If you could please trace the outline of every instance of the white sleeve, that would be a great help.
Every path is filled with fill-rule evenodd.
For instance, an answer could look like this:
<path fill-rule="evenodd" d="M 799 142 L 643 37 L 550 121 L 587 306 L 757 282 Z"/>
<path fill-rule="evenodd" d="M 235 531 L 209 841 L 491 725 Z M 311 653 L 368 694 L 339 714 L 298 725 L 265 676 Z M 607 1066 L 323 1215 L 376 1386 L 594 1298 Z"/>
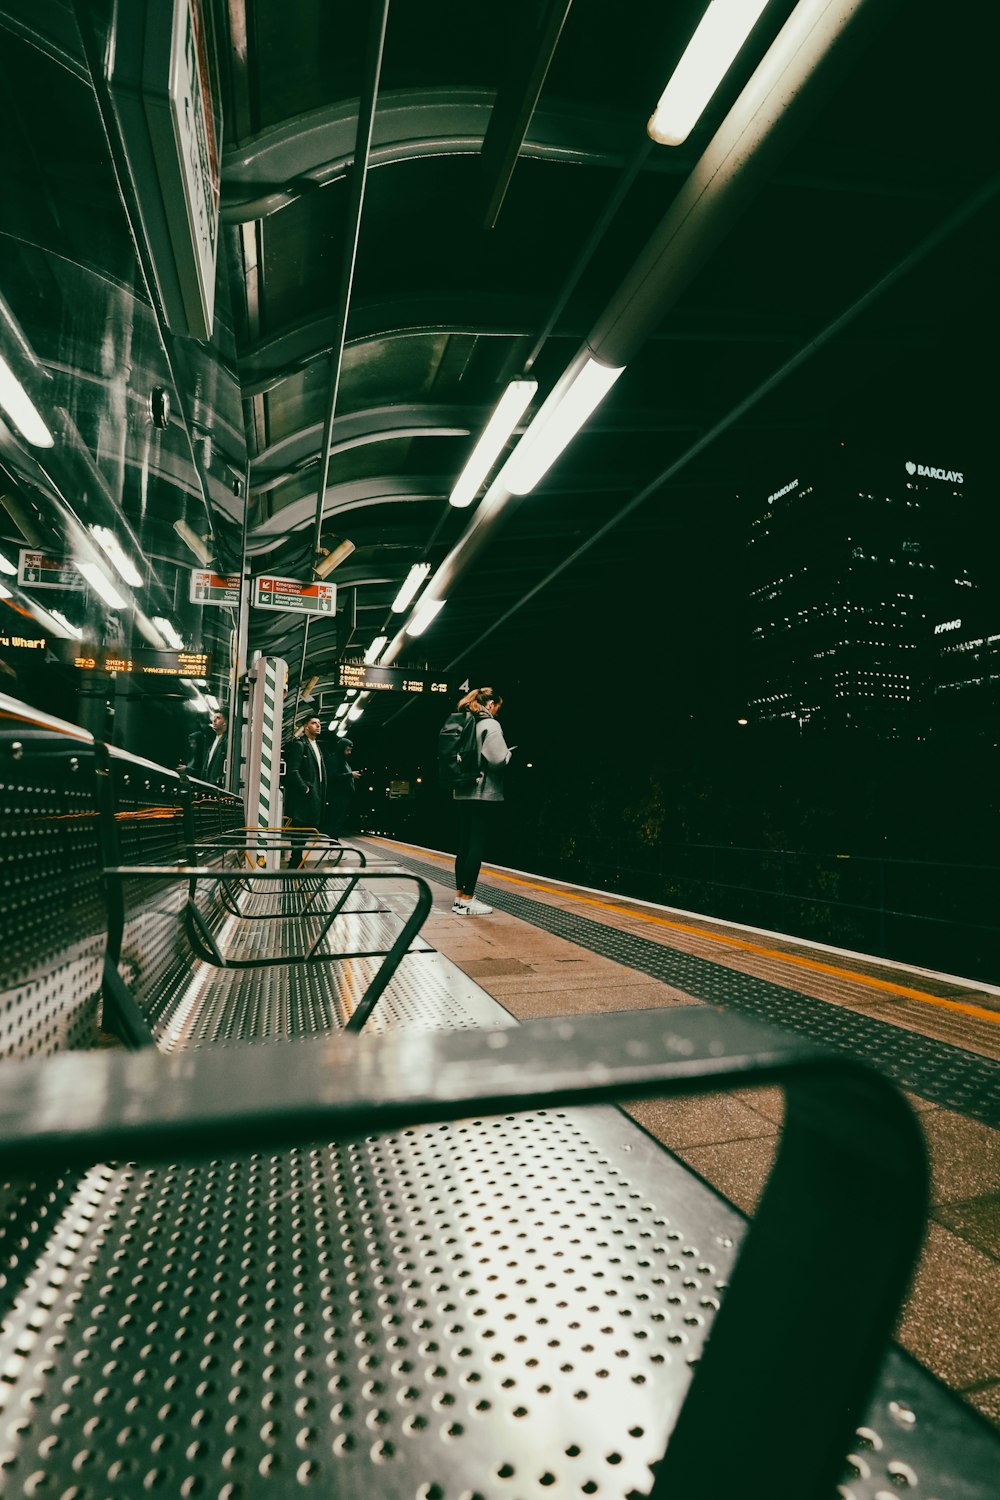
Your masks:
<path fill-rule="evenodd" d="M 500 724 L 491 718 L 480 722 L 479 731 L 481 759 L 491 766 L 505 766 L 511 759 L 511 751 L 507 746 Z"/>

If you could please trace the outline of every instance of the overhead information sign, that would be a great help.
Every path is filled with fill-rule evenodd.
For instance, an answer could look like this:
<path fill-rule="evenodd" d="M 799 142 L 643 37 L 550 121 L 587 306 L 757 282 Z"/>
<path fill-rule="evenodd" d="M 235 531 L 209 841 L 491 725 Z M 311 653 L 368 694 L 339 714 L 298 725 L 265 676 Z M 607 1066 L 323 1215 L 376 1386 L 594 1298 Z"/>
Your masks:
<path fill-rule="evenodd" d="M 323 582 L 304 582 L 300 580 L 262 575 L 254 579 L 252 600 L 254 607 L 314 614 L 334 615 L 336 608 L 336 585 Z"/>
<path fill-rule="evenodd" d="M 40 551 L 19 549 L 18 582 L 23 587 L 80 590 L 84 589 L 84 580 L 75 567 L 71 559 L 64 557 L 53 557 Z"/>
<path fill-rule="evenodd" d="M 239 606 L 241 578 L 239 574 L 229 574 L 221 575 L 207 569 L 196 569 L 191 572 L 189 595 L 191 601 L 196 603 L 221 606 Z"/>
<path fill-rule="evenodd" d="M 338 685 L 342 688 L 352 688 L 358 691 L 399 691 L 411 693 L 448 693 L 448 681 L 436 678 L 432 675 L 389 666 L 367 665 L 361 662 L 349 662 L 338 665 Z"/>
<path fill-rule="evenodd" d="M 209 675 L 211 663 L 208 653 L 174 651 L 138 650 L 126 653 L 110 648 L 78 647 L 72 663 L 79 669 L 142 675 L 148 675 L 201 680 Z"/>

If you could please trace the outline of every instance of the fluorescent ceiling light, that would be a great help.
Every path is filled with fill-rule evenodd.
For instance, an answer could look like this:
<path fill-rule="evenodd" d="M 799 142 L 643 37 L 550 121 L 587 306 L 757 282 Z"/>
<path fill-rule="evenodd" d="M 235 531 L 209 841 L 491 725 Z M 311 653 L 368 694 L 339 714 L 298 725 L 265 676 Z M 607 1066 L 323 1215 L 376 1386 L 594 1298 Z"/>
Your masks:
<path fill-rule="evenodd" d="M 425 562 L 412 565 L 391 607 L 393 613 L 401 613 L 405 611 L 417 593 L 430 572 L 430 564 Z"/>
<path fill-rule="evenodd" d="M 98 563 L 75 561 L 75 568 L 87 581 L 98 595 L 112 608 L 118 610 L 125 608 L 127 601 L 118 591 Z"/>
<path fill-rule="evenodd" d="M 82 639 L 83 634 L 82 629 L 76 626 L 58 609 L 54 609 L 49 612 L 51 619 L 55 620 L 69 638 Z"/>
<path fill-rule="evenodd" d="M 198 535 L 188 524 L 185 520 L 179 519 L 173 524 L 175 532 L 204 566 L 208 566 L 213 561 L 213 552 L 206 539 Z"/>
<path fill-rule="evenodd" d="M 135 564 L 123 550 L 116 537 L 108 528 L 98 525 L 91 525 L 90 530 L 114 566 L 121 578 L 133 588 L 142 585 L 142 576 Z"/>
<path fill-rule="evenodd" d="M 582 367 L 569 377 L 563 377 L 543 404 L 501 472 L 498 481 L 514 494 L 525 495 L 533 489 L 590 416 L 626 367 L 611 367 L 589 356 Z"/>
<path fill-rule="evenodd" d="M 356 704 L 349 709 L 348 718 L 350 721 L 354 722 L 361 718 L 364 712 L 364 708 L 360 704 Z"/>
<path fill-rule="evenodd" d="M 676 146 L 684 142 L 710 101 L 767 4 L 767 0 L 712 0 L 667 85 L 647 126 L 648 135 L 657 143 Z"/>
<path fill-rule="evenodd" d="M 317 578 L 324 579 L 343 561 L 355 551 L 355 544 L 351 541 L 345 540 L 340 542 L 336 548 L 326 554 L 314 567 L 313 572 Z"/>
<path fill-rule="evenodd" d="M 176 650 L 182 650 L 184 646 L 184 641 L 171 621 L 161 616 L 154 616 L 151 621 L 157 628 L 169 646 Z"/>
<path fill-rule="evenodd" d="M 443 607 L 446 600 L 430 599 L 425 598 L 417 608 L 413 616 L 405 627 L 406 633 L 413 637 L 421 635 L 436 617 Z"/>
<path fill-rule="evenodd" d="M 36 446 L 48 448 L 54 446 L 54 439 L 41 416 L 7 362 L 0 355 L 0 405 L 26 440 Z"/>
<path fill-rule="evenodd" d="M 343 717 L 347 713 L 350 706 L 348 702 L 342 702 L 335 711 L 335 720 Z"/>
<path fill-rule="evenodd" d="M 0 583 L 0 599 L 8 599 L 13 597 L 12 592 L 4 584 Z"/>
<path fill-rule="evenodd" d="M 16 576 L 18 570 L 6 557 L 1 551 L 0 554 L 0 573 L 12 576 Z"/>
<path fill-rule="evenodd" d="M 217 698 L 213 695 L 208 694 L 205 695 L 207 704 L 213 713 L 221 712 L 220 704 Z"/>
<path fill-rule="evenodd" d="M 366 665 L 370 665 L 374 664 L 385 647 L 389 638 L 384 634 L 378 636 L 374 639 L 364 655 L 364 661 Z"/>
<path fill-rule="evenodd" d="M 195 688 L 193 688 L 191 697 L 187 706 L 195 709 L 201 712 L 209 712 L 209 704 L 203 695 Z"/>
<path fill-rule="evenodd" d="M 512 380 L 496 406 L 450 496 L 450 504 L 458 509 L 468 506 L 475 497 L 537 390 L 537 380 Z"/>

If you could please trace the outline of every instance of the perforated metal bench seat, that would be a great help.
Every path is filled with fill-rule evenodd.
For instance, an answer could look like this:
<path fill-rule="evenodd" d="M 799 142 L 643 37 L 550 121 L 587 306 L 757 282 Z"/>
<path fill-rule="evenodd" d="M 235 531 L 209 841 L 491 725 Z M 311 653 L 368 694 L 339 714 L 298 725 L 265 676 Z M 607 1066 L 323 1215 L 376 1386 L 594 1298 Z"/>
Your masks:
<path fill-rule="evenodd" d="M 126 1143 L 160 1155 L 172 1145 L 217 1158 L 201 1165 L 90 1168 L 81 1179 L 22 1290 L 4 1334 L 0 1460 L 13 1493 L 29 1493 L 43 1472 L 57 1495 L 325 1495 L 534 1497 L 647 1494 L 669 1436 L 680 1443 L 678 1413 L 718 1316 L 718 1331 L 684 1408 L 696 1407 L 681 1475 L 664 1494 L 812 1497 L 821 1493 L 802 1457 L 802 1426 L 838 1426 L 827 1371 L 871 1331 L 860 1293 L 915 1205 L 894 1180 L 911 1147 L 866 1107 L 861 1075 L 837 1104 L 823 1090 L 821 1056 L 752 1025 L 730 1027 L 702 1008 L 469 1034 L 364 1039 L 176 1059 L 104 1057 L 85 1074 L 74 1105 L 73 1057 L 19 1070 L 6 1151 L 86 1154 Z M 779 1168 L 802 1219 L 763 1206 L 749 1238 L 777 1236 L 788 1262 L 771 1253 L 729 1278 L 747 1228 L 741 1216 L 612 1107 L 575 1108 L 573 1096 L 646 1091 L 656 1077 L 695 1087 L 715 1070 L 725 1085 L 759 1076 L 819 1069 L 803 1095 L 834 1120 L 851 1100 L 861 1137 L 824 1153 L 810 1183 L 794 1153 Z M 856 1435 L 841 1494 L 868 1500 L 903 1490 L 923 1500 L 995 1494 L 996 1436 L 899 1351 L 891 1351 Z M 284 1136 L 349 1135 L 344 1143 L 229 1156 L 235 1140 L 245 1140 L 256 1107 L 265 1145 Z M 727 1317 L 760 1336 L 736 1361 L 721 1342 Z M 371 1134 L 381 1111 L 387 1122 L 441 1113 L 443 1122 Z M 727 1444 L 747 1444 L 738 1485 L 725 1482 Z M 790 1117 L 807 1137 L 814 1122 L 791 1101 Z M 874 1291 L 882 1324 L 892 1308 Z M 702 1381 L 717 1385 L 696 1409 Z M 536 1091 L 546 1107 L 520 1107 Z M 831 1200 L 853 1183 L 842 1210 Z"/>
<path fill-rule="evenodd" d="M 113 932 L 105 985 L 123 1014 L 134 1006 L 158 1045 L 175 1047 L 179 1040 L 254 1041 L 321 1034 L 342 1027 L 359 1030 L 369 1018 L 400 963 L 420 961 L 427 947 L 414 948 L 431 898 L 425 881 L 406 872 L 384 869 L 371 872 L 370 881 L 388 880 L 413 889 L 413 897 L 352 913 L 335 910 L 283 920 L 238 918 L 220 898 L 221 878 L 216 870 L 192 867 L 129 866 L 108 870 Z M 297 885 L 297 877 L 260 872 L 254 884 Z M 344 900 L 354 888 L 356 876 L 345 879 L 335 874 L 329 878 Z"/>

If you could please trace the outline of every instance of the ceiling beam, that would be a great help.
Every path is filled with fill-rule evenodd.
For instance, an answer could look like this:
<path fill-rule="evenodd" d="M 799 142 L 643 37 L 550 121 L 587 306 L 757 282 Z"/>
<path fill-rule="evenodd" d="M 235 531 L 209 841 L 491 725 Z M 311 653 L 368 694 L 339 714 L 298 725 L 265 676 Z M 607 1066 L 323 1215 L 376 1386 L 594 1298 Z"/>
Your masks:
<path fill-rule="evenodd" d="M 548 0 L 541 10 L 529 0 L 521 8 L 519 27 L 515 26 L 509 49 L 512 65 L 508 77 L 497 94 L 482 147 L 481 160 L 485 191 L 484 228 L 491 229 L 495 227 L 571 5 L 573 0 Z"/>

